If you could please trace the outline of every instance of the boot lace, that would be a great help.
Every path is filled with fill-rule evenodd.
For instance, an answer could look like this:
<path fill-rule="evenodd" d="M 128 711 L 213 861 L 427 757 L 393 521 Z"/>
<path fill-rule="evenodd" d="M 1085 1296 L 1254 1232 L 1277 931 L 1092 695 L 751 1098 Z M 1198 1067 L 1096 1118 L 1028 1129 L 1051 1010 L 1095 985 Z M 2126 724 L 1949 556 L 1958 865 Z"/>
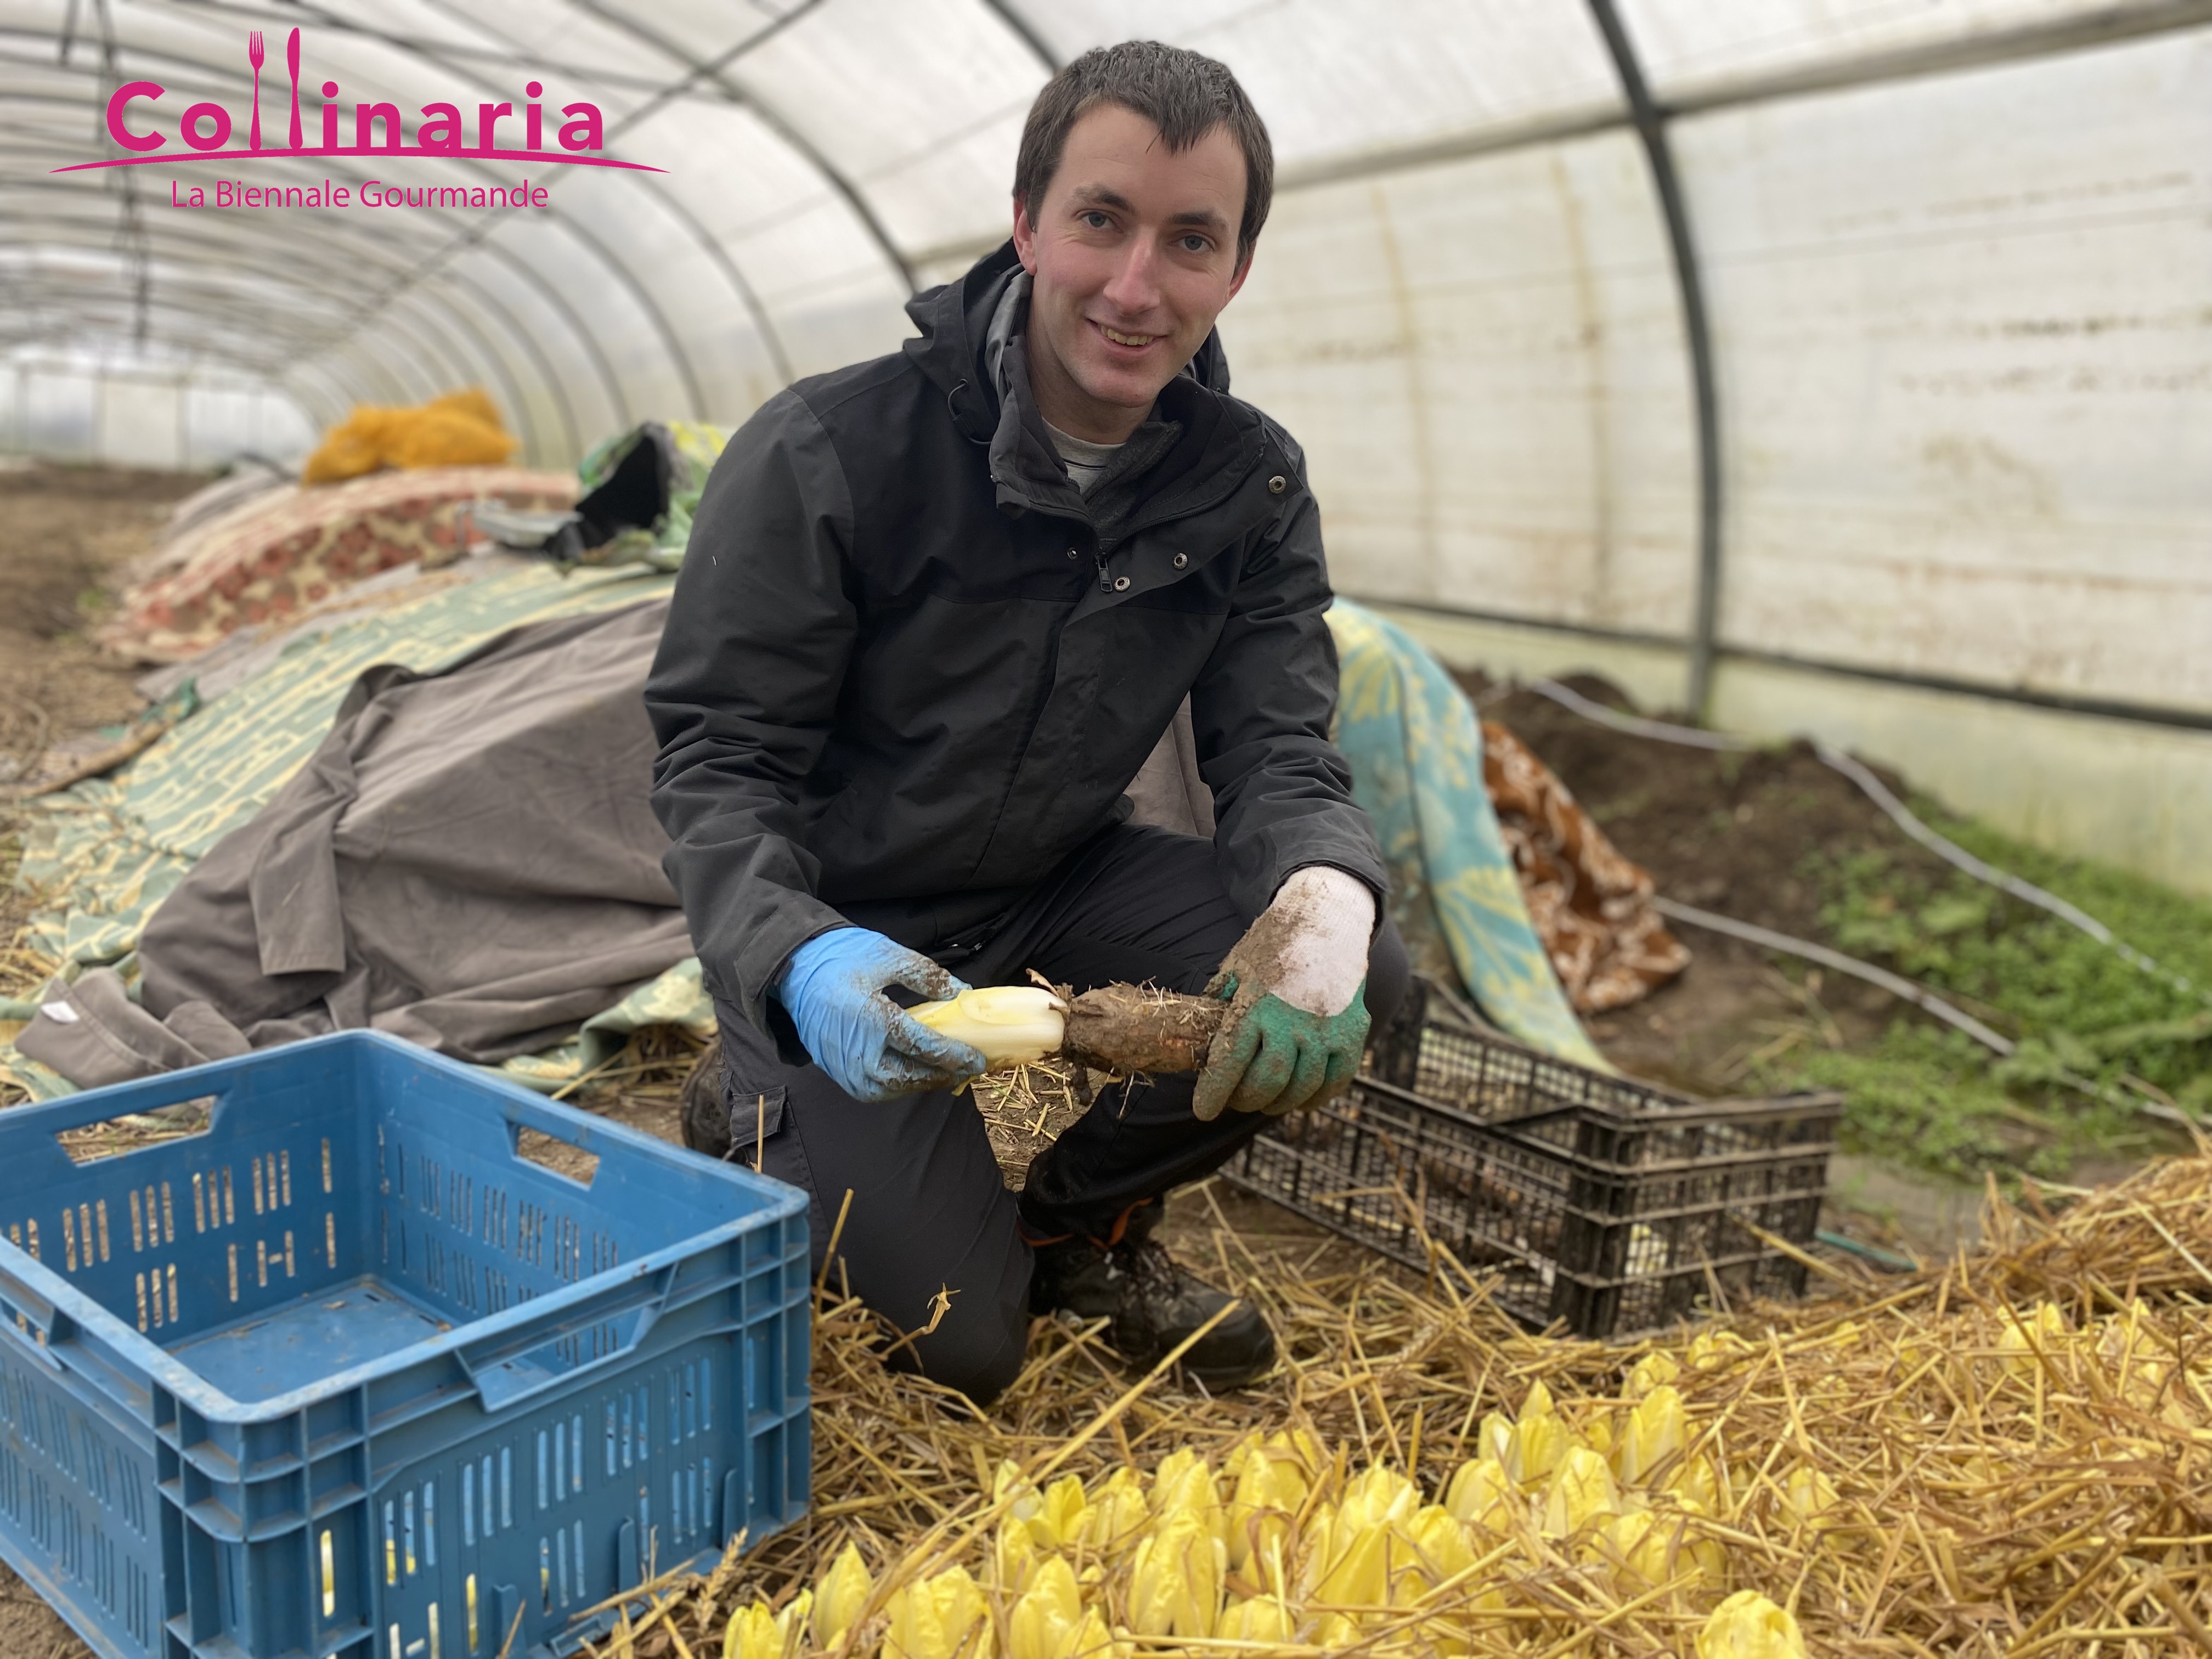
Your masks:
<path fill-rule="evenodd" d="M 1139 1299 L 1164 1313 L 1176 1307 L 1183 1297 L 1189 1281 L 1188 1273 L 1164 1245 L 1148 1238 L 1116 1246 L 1112 1253 L 1116 1266 L 1130 1282 L 1125 1295 Z"/>

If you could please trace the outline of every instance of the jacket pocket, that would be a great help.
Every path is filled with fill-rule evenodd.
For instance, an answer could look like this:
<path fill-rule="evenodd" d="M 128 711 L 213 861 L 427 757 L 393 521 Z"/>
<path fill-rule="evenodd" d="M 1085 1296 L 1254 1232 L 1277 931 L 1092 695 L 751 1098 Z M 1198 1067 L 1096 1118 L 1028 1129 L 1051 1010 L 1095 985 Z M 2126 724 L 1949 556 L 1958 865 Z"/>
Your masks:
<path fill-rule="evenodd" d="M 759 1162 L 754 1150 L 783 1134 L 788 1092 L 785 1085 L 751 1088 L 726 1068 L 723 1082 L 723 1097 L 726 1115 L 731 1160 L 751 1166 Z"/>

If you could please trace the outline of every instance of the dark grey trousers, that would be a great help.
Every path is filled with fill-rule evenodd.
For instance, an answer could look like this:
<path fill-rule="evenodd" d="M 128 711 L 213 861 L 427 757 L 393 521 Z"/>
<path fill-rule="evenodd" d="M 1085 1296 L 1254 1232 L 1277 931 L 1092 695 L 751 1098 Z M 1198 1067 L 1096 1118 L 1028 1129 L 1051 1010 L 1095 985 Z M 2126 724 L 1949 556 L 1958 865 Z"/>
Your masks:
<path fill-rule="evenodd" d="M 951 1308 L 934 1332 L 910 1346 L 922 1372 L 985 1403 L 1018 1374 L 1026 1346 L 1032 1242 L 1073 1235 L 1109 1240 L 1134 1209 L 1216 1170 L 1264 1126 L 1264 1118 L 1231 1112 L 1207 1124 L 1192 1115 L 1193 1075 L 1170 1076 L 1102 1091 L 1087 1113 L 1034 1162 L 1020 1195 L 1006 1191 L 979 1113 L 968 1098 L 938 1091 L 880 1103 L 855 1102 L 816 1066 L 783 1064 L 772 1043 L 726 1006 L 720 1019 L 734 1157 L 748 1162 L 758 1139 L 766 1172 L 808 1191 L 817 1273 L 848 1190 L 852 1202 L 836 1245 L 854 1292 L 905 1331 L 923 1326 L 939 1289 L 951 1292 Z M 1024 982 L 1031 968 L 1079 991 L 1120 980 L 1198 994 L 1248 926 L 1221 887 L 1211 842 L 1149 826 L 1122 825 L 1100 835 L 993 924 L 955 939 L 933 938 L 928 907 L 846 906 L 848 917 L 931 955 L 974 985 Z M 1364 1003 L 1379 1028 L 1403 999 L 1409 971 L 1403 944 L 1386 921 L 1371 948 Z"/>

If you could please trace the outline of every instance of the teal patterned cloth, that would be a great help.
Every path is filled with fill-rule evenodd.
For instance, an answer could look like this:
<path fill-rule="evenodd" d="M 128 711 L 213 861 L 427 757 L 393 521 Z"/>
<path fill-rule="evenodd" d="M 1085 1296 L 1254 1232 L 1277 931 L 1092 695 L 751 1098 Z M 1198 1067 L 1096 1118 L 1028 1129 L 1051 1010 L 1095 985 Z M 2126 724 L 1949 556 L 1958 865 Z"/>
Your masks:
<path fill-rule="evenodd" d="M 1450 968 L 1486 1018 L 1509 1035 L 1547 1054 L 1596 1069 L 1611 1070 L 1578 1022 L 1526 910 L 1514 861 L 1503 840 L 1485 783 L 1480 726 L 1465 695 L 1426 650 L 1400 629 L 1358 605 L 1338 599 L 1327 616 L 1341 663 L 1335 739 L 1353 772 L 1355 798 L 1374 822 L 1392 878 L 1392 910 L 1419 969 Z"/>

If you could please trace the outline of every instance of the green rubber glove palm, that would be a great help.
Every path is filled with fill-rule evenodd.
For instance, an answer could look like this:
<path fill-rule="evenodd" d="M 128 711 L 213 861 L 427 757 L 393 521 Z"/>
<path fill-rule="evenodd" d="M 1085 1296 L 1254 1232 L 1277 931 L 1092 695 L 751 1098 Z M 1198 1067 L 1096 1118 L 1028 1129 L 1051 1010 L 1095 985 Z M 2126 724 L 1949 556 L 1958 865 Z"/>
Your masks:
<path fill-rule="evenodd" d="M 1230 995 L 1232 1008 L 1200 1075 L 1194 1097 L 1194 1113 L 1201 1121 L 1212 1121 L 1225 1108 L 1278 1116 L 1324 1102 L 1339 1092 L 1357 1072 L 1369 1034 L 1370 1018 L 1364 1002 L 1364 980 L 1345 1010 L 1327 1017 L 1294 1007 L 1272 994 L 1261 994 L 1238 1010 L 1241 993 L 1233 975 L 1223 975 L 1218 994 Z"/>

